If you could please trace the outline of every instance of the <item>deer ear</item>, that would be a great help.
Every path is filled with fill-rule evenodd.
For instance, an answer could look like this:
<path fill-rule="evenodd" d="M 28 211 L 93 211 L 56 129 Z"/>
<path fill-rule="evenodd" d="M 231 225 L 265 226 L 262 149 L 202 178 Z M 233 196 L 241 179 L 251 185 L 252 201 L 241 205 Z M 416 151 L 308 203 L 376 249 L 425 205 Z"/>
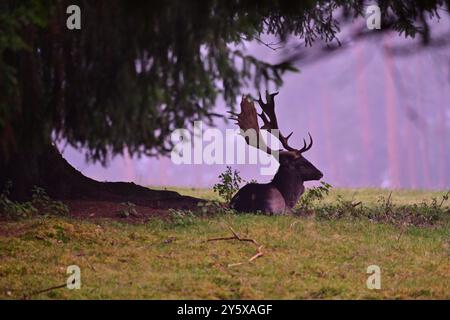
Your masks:
<path fill-rule="evenodd" d="M 280 152 L 279 157 L 279 161 L 280 165 L 286 166 L 293 163 L 294 158 L 295 160 L 295 155 L 294 155 L 289 152 Z"/>

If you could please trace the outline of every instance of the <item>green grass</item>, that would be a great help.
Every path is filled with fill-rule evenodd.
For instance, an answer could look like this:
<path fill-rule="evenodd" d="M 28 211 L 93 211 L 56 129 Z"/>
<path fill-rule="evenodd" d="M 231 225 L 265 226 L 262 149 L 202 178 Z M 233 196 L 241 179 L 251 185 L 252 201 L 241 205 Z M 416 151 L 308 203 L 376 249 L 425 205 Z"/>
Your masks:
<path fill-rule="evenodd" d="M 75 264 L 81 268 L 81 290 L 58 289 L 29 297 L 41 299 L 144 299 L 207 299 L 343 299 L 394 299 L 419 298 L 450 299 L 450 243 L 448 223 L 425 228 L 412 227 L 402 228 L 394 225 L 370 222 L 366 219 L 321 220 L 310 217 L 219 214 L 211 217 L 180 216 L 176 219 L 154 219 L 145 224 L 132 224 L 108 220 L 84 221 L 71 218 L 46 217 L 2 223 L 0 235 L 0 298 L 21 298 L 36 291 L 65 283 L 67 266 Z M 324 201 L 333 202 L 338 193 L 346 197 L 363 201 L 376 203 L 377 198 L 383 191 L 386 197 L 389 192 L 379 190 L 334 190 Z M 445 193 L 413 191 L 394 191 L 391 201 L 403 204 L 417 203 Z M 263 256 L 251 262 L 247 261 L 257 252 L 254 244 L 234 240 L 205 242 L 211 238 L 231 236 L 230 226 L 242 236 L 254 239 L 263 246 Z M 366 288 L 367 267 L 374 264 L 381 268 L 381 290 L 370 290 Z M 212 199 L 216 198 L 209 190 L 176 189 L 181 193 Z"/>
<path fill-rule="evenodd" d="M 415 190 L 407 189 L 401 189 L 393 191 L 388 189 L 366 188 L 355 189 L 333 188 L 328 196 L 324 198 L 323 203 L 334 203 L 339 195 L 340 196 L 347 200 L 361 201 L 367 204 L 375 204 L 381 196 L 387 198 L 392 191 L 392 202 L 401 205 L 419 203 L 423 201 L 428 201 L 434 197 L 440 198 L 445 195 L 448 191 L 433 191 L 414 189 Z M 182 187 L 159 187 L 161 186 L 154 187 L 152 186 L 151 188 L 163 190 L 173 190 L 183 195 L 187 195 L 201 198 L 209 200 L 220 200 L 219 196 L 209 189 L 201 189 Z"/>

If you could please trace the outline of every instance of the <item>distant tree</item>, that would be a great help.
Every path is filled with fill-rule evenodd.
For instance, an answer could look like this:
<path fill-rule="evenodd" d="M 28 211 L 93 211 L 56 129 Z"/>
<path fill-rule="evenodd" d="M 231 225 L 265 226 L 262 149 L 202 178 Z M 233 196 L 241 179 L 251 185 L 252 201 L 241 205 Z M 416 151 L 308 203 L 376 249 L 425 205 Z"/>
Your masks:
<path fill-rule="evenodd" d="M 174 128 L 187 127 L 194 120 L 203 119 L 212 123 L 214 116 L 213 107 L 218 95 L 228 104 L 233 105 L 243 85 L 250 84 L 257 87 L 270 83 L 280 86 L 284 72 L 295 70 L 289 62 L 269 64 L 245 53 L 238 45 L 258 38 L 263 34 L 275 35 L 284 42 L 290 35 L 304 40 L 308 47 L 318 38 L 329 42 L 336 41 L 339 23 L 334 14 L 340 10 L 347 18 L 364 15 L 365 1 L 275 1 L 271 0 L 249 1 L 234 0 L 214 1 L 154 1 L 96 0 L 68 1 L 34 0 L 28 1 L 2 0 L 0 7 L 0 181 L 13 180 L 13 193 L 18 197 L 26 197 L 34 184 L 45 187 L 51 195 L 61 197 L 100 197 L 104 194 L 120 197 L 120 192 L 145 192 L 132 186 L 120 188 L 113 184 L 101 184 L 84 177 L 65 162 L 53 145 L 56 141 L 64 141 L 78 149 L 85 151 L 89 159 L 105 163 L 108 155 L 121 154 L 125 148 L 133 155 L 166 155 L 171 149 L 170 134 Z M 410 37 L 418 33 L 425 34 L 423 14 L 436 15 L 439 6 L 450 8 L 449 1 L 379 1 L 384 20 L 390 22 L 390 27 Z M 81 9 L 81 30 L 68 30 L 66 26 L 67 6 L 77 4 Z M 159 192 L 154 198 L 164 196 Z"/>

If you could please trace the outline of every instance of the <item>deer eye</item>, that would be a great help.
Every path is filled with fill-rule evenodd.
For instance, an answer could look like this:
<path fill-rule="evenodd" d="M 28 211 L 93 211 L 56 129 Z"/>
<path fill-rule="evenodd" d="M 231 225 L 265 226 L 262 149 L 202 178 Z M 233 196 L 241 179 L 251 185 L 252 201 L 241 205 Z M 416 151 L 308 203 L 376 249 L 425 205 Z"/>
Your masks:
<path fill-rule="evenodd" d="M 298 164 L 296 167 L 301 170 L 305 169 L 305 165 L 303 164 Z"/>

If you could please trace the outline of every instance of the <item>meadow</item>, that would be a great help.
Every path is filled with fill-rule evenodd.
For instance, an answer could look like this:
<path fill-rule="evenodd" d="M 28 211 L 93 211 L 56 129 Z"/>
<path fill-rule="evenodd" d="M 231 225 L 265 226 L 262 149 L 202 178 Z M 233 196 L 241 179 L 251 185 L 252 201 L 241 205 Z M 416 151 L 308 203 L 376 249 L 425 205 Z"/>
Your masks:
<path fill-rule="evenodd" d="M 0 299 L 344 299 L 450 299 L 450 248 L 448 203 L 440 200 L 446 192 L 366 189 L 333 189 L 329 194 L 306 210 L 289 215 L 275 216 L 252 214 L 238 214 L 218 208 L 216 213 L 186 212 L 173 210 L 165 217 L 154 217 L 143 223 L 131 223 L 125 219 L 83 219 L 67 216 L 46 215 L 16 220 L 4 220 L 0 222 Z M 81 272 L 81 290 L 70 290 L 64 287 L 68 276 L 66 270 L 69 265 L 79 265 Z M 368 290 L 366 283 L 368 276 L 367 267 L 375 264 L 381 268 L 381 290 Z M 218 200 L 217 195 L 208 189 L 167 188 L 185 194 L 211 200 Z M 416 208 L 413 219 L 407 211 L 399 208 Z M 340 210 L 340 214 L 328 214 Z"/>

